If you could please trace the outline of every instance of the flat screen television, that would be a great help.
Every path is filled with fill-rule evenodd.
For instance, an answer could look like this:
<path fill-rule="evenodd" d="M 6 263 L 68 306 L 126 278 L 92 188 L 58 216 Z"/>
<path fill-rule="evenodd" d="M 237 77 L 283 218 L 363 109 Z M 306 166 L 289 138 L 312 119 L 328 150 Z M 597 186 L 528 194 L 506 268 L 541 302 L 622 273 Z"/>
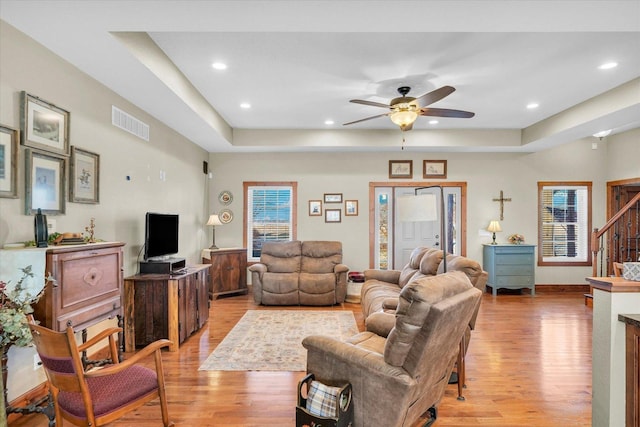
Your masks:
<path fill-rule="evenodd" d="M 144 260 L 161 260 L 178 253 L 179 249 L 179 218 L 178 214 L 168 214 L 147 212 L 145 220 L 145 243 Z"/>

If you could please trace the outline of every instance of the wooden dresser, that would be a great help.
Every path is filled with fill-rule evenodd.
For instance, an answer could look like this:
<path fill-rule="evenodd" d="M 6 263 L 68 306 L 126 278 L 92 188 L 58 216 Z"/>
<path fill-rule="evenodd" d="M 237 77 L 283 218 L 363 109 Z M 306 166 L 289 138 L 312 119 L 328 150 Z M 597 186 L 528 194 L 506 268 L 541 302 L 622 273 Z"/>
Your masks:
<path fill-rule="evenodd" d="M 501 288 L 512 289 L 517 289 L 530 288 L 532 297 L 535 294 L 535 245 L 519 244 L 520 245 L 509 244 L 505 245 L 501 244 L 494 245 L 486 244 L 483 247 L 483 269 L 488 272 L 489 277 L 486 285 L 491 287 L 493 296 L 497 296 L 497 289 Z"/>
<path fill-rule="evenodd" d="M 46 252 L 46 263 L 45 272 L 51 274 L 55 281 L 46 286 L 44 294 L 34 308 L 34 316 L 42 325 L 57 331 L 64 331 L 69 324 L 76 330 L 83 330 L 103 320 L 121 316 L 122 312 L 121 294 L 123 287 L 123 242 L 108 242 L 81 245 L 49 247 Z"/>
<path fill-rule="evenodd" d="M 247 283 L 247 256 L 245 248 L 231 248 L 227 249 L 206 249 L 202 251 L 202 264 L 211 264 L 210 271 L 211 280 L 210 291 L 209 290 L 211 299 L 216 299 L 219 295 L 234 294 L 245 294 L 248 292 Z"/>
<path fill-rule="evenodd" d="M 141 274 L 125 278 L 124 285 L 124 316 L 125 348 L 126 352 L 134 351 L 136 346 L 144 346 L 158 339 L 166 338 L 172 341 L 169 351 L 177 351 L 181 343 L 206 323 L 209 315 L 209 300 L 208 296 L 209 274 L 209 265 L 187 266 L 187 272 L 179 275 L 155 274 Z"/>

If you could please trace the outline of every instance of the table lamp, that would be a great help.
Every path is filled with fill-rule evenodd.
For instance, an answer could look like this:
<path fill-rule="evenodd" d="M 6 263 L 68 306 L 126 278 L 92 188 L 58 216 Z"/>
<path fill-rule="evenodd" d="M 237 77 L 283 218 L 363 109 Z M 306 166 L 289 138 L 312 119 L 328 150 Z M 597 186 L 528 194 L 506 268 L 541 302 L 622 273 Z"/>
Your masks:
<path fill-rule="evenodd" d="M 501 227 L 499 221 L 495 220 L 492 220 L 486 230 L 493 233 L 493 238 L 492 245 L 496 245 L 496 232 L 502 232 Z"/>
<path fill-rule="evenodd" d="M 218 248 L 215 243 L 215 226 L 224 224 L 220 221 L 218 214 L 211 214 L 206 225 L 211 226 L 212 226 L 213 233 L 212 231 L 213 237 L 213 239 L 212 244 L 209 249 L 218 249 Z"/>

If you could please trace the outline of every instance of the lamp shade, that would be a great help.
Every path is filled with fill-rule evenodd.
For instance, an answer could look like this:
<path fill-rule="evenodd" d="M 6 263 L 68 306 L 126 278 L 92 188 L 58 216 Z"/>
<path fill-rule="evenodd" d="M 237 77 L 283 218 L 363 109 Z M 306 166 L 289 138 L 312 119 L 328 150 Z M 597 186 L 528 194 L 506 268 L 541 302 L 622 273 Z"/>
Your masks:
<path fill-rule="evenodd" d="M 221 225 L 223 224 L 220 220 L 218 215 L 216 214 L 211 214 L 206 225 L 210 226 L 214 226 Z"/>
<path fill-rule="evenodd" d="M 438 207 L 436 194 L 420 194 L 418 195 L 403 196 L 396 198 L 398 216 L 401 222 L 408 222 L 436 221 L 438 218 Z"/>
<path fill-rule="evenodd" d="M 499 221 L 495 220 L 491 220 L 493 221 L 490 221 L 488 228 L 487 226 L 487 231 L 492 232 L 500 232 L 502 231 L 501 228 Z"/>

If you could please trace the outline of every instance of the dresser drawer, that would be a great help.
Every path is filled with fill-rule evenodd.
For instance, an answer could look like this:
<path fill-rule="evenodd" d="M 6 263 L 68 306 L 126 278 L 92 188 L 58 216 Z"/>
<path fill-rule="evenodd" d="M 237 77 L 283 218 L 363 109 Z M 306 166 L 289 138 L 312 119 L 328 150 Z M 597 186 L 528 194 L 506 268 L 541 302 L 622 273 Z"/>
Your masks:
<path fill-rule="evenodd" d="M 510 246 L 496 247 L 494 250 L 495 254 L 533 254 L 533 247 L 531 246 L 512 245 Z"/>
<path fill-rule="evenodd" d="M 533 265 L 519 265 L 515 264 L 513 265 L 506 264 L 502 265 L 496 265 L 495 272 L 496 276 L 509 276 L 516 275 L 516 276 L 520 275 L 533 276 L 534 270 Z"/>
<path fill-rule="evenodd" d="M 495 261 L 496 265 L 512 265 L 533 264 L 534 259 L 533 258 L 533 254 L 503 254 L 497 255 Z"/>
<path fill-rule="evenodd" d="M 101 319 L 112 318 L 121 313 L 121 299 L 119 295 L 118 296 L 98 302 L 94 304 L 86 306 L 79 310 L 60 315 L 56 320 L 58 330 L 63 331 L 69 325 L 76 329 L 80 330 L 85 329 L 95 323 L 97 318 Z"/>

